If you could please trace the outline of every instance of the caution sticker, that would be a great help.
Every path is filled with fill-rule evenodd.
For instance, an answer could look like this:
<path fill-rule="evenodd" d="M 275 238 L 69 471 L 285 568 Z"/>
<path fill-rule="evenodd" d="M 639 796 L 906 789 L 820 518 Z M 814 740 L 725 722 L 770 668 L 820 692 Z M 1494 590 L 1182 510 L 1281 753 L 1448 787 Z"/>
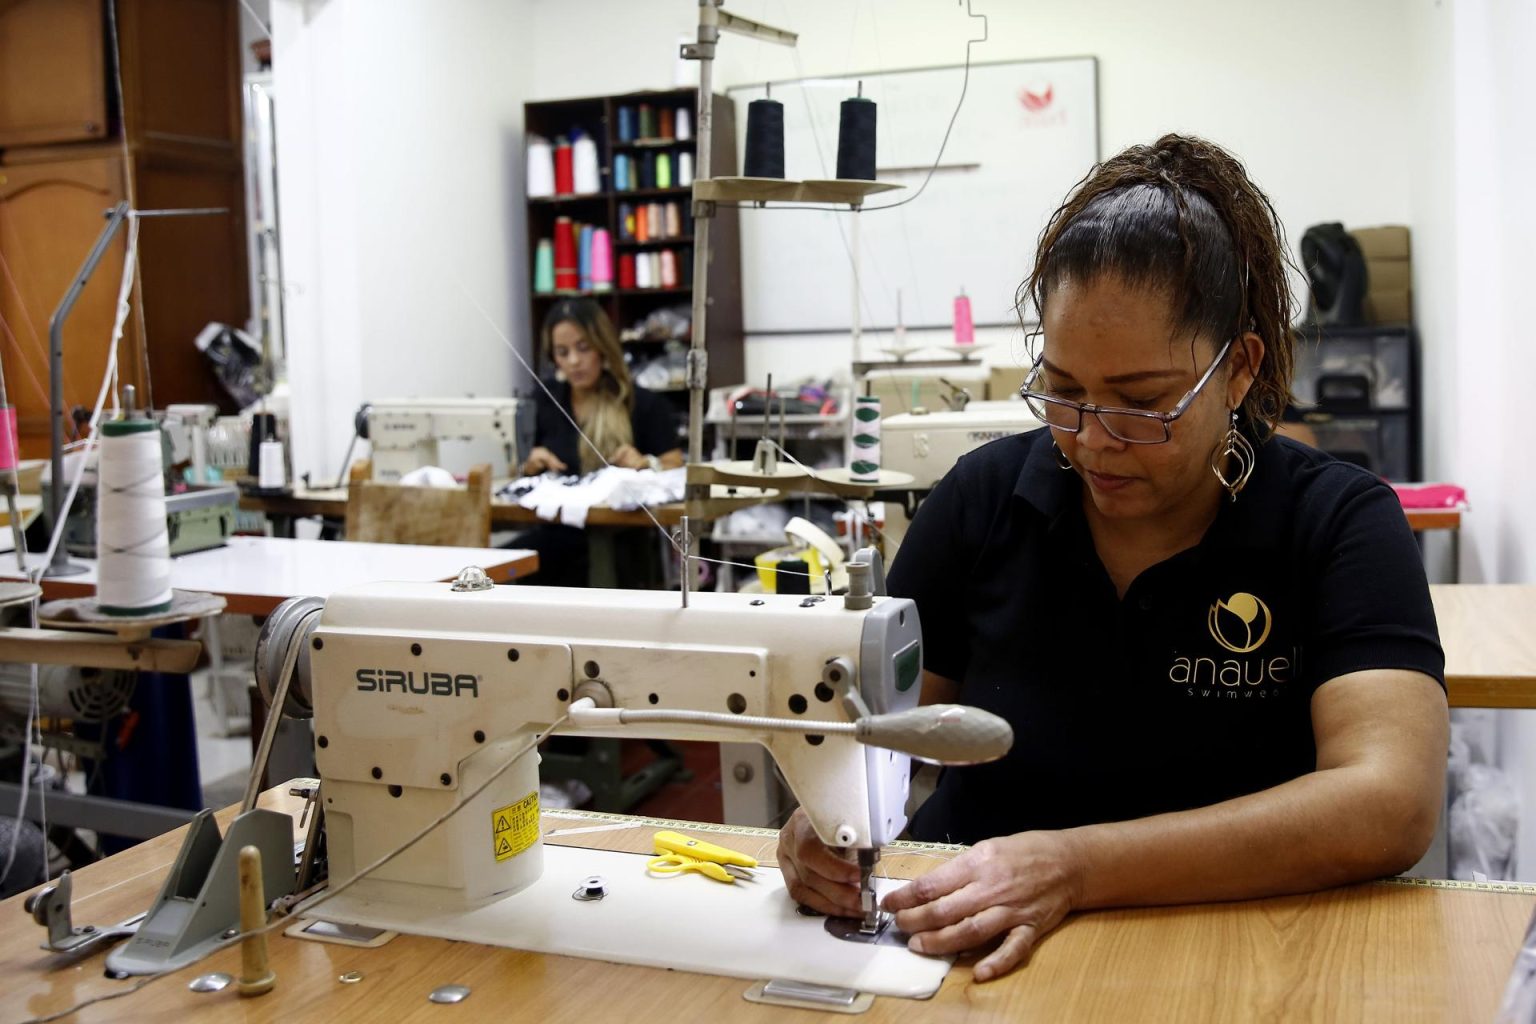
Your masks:
<path fill-rule="evenodd" d="M 538 793 L 537 789 L 515 803 L 492 811 L 492 839 L 495 860 L 499 862 L 518 855 L 535 844 L 540 836 Z"/>

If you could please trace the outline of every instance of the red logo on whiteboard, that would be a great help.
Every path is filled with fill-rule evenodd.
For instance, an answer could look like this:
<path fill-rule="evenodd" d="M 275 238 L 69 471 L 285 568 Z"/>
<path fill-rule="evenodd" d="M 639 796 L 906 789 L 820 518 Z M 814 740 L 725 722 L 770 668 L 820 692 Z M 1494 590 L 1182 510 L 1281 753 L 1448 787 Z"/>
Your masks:
<path fill-rule="evenodd" d="M 1040 83 L 1023 87 L 1019 94 L 1019 100 L 1024 108 L 1033 113 L 1040 113 L 1049 108 L 1053 101 L 1053 86 L 1049 83 Z"/>

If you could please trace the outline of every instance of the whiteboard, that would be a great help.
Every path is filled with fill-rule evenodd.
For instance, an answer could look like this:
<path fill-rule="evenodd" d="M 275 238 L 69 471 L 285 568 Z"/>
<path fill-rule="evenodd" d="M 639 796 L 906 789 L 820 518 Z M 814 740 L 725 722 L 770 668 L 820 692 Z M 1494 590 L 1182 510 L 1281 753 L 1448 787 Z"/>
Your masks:
<path fill-rule="evenodd" d="M 1087 57 L 972 65 L 964 98 L 938 169 L 916 201 L 882 212 L 876 208 L 910 197 L 925 180 L 961 95 L 964 72 L 959 66 L 772 83 L 772 96 L 784 104 L 786 178 L 835 178 L 840 102 L 862 90 L 877 103 L 877 178 L 908 187 L 869 198 L 862 213 L 742 207 L 740 213 L 745 327 L 748 333 L 834 332 L 852 327 L 853 280 L 849 248 L 858 234 L 862 327 L 884 331 L 896 325 L 899 291 L 902 323 L 908 327 L 950 327 L 955 296 L 963 288 L 971 298 L 977 324 L 1014 324 L 1014 293 L 1032 265 L 1038 234 L 1067 193 L 1098 160 L 1097 59 Z M 747 103 L 766 94 L 763 84 L 729 89 L 737 108 L 738 152 L 744 152 Z"/>

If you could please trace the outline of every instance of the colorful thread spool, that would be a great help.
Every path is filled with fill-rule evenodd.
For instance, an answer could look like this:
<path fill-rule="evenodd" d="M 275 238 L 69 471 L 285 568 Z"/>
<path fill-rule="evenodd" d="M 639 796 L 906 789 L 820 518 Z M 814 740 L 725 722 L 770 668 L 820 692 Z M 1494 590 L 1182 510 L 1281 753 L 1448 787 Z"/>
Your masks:
<path fill-rule="evenodd" d="M 677 184 L 681 187 L 688 187 L 693 184 L 694 176 L 694 168 L 693 157 L 691 153 L 683 152 L 678 155 L 678 179 Z"/>
<path fill-rule="evenodd" d="M 554 152 L 555 188 L 556 194 L 566 195 L 574 193 L 574 160 L 572 147 L 566 138 L 562 137 L 556 140 Z"/>
<path fill-rule="evenodd" d="M 670 108 L 662 108 L 658 114 L 658 130 L 660 138 L 669 139 L 674 138 L 674 111 Z"/>
<path fill-rule="evenodd" d="M 663 189 L 672 187 L 672 166 L 670 154 L 660 153 L 655 156 L 655 166 L 656 188 Z"/>
<path fill-rule="evenodd" d="M 528 141 L 526 191 L 529 198 L 545 198 L 553 195 L 555 191 L 555 175 L 552 149 L 548 140 L 532 134 Z"/>
<path fill-rule="evenodd" d="M 17 409 L 13 406 L 0 407 L 0 472 L 12 471 L 17 468 L 19 460 L 17 434 Z"/>
<path fill-rule="evenodd" d="M 578 270 L 579 288 L 583 291 L 592 291 L 591 256 L 593 229 L 590 225 L 582 225 L 579 230 L 578 239 Z"/>
<path fill-rule="evenodd" d="M 852 424 L 852 450 L 851 478 L 854 482 L 867 483 L 879 482 L 881 458 L 881 415 L 880 400 L 878 396 L 857 396 Z"/>
<path fill-rule="evenodd" d="M 956 345 L 973 345 L 975 340 L 974 325 L 970 300 L 963 291 L 954 299 L 954 340 Z"/>
<path fill-rule="evenodd" d="M 590 137 L 582 134 L 577 137 L 573 145 L 573 191 L 578 194 L 593 194 L 602 191 L 601 177 L 596 142 Z"/>
<path fill-rule="evenodd" d="M 554 254 L 552 240 L 547 238 L 538 240 L 535 255 L 533 291 L 538 294 L 549 294 L 555 290 Z"/>
<path fill-rule="evenodd" d="M 618 285 L 620 289 L 632 289 L 636 287 L 637 275 L 635 256 L 631 253 L 624 253 L 620 255 L 618 271 Z"/>
<path fill-rule="evenodd" d="M 604 292 L 611 290 L 613 283 L 612 251 L 609 233 L 606 229 L 598 228 L 593 232 L 591 246 L 591 291 Z"/>
<path fill-rule="evenodd" d="M 678 273 L 676 253 L 670 249 L 664 249 L 660 254 L 660 286 L 666 288 L 675 288 L 678 284 Z"/>
<path fill-rule="evenodd" d="M 633 108 L 628 106 L 620 106 L 617 112 L 618 134 L 619 141 L 627 143 L 633 141 L 635 137 L 635 112 Z"/>
<path fill-rule="evenodd" d="M 149 615 L 169 610 L 172 601 L 171 572 L 160 433 L 149 420 L 117 420 L 101 425 L 97 522 L 98 579 L 97 596 L 98 610 L 110 615 Z"/>
<path fill-rule="evenodd" d="M 674 121 L 674 132 L 676 140 L 683 141 L 692 139 L 691 122 L 691 111 L 685 107 L 681 107 L 676 110 Z"/>
<path fill-rule="evenodd" d="M 556 291 L 576 291 L 579 283 L 579 271 L 570 217 L 557 217 L 553 242 L 554 252 L 554 278 Z"/>
<path fill-rule="evenodd" d="M 639 104 L 638 125 L 639 138 L 649 140 L 657 137 L 657 128 L 654 108 L 649 104 Z"/>

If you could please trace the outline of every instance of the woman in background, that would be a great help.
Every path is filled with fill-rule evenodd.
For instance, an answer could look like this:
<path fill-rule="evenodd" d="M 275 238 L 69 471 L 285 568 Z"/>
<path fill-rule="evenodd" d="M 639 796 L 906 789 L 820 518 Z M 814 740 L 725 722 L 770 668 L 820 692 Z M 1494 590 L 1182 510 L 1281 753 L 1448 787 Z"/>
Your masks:
<path fill-rule="evenodd" d="M 556 369 L 556 379 L 536 391 L 535 442 L 522 467 L 525 476 L 548 472 L 584 474 L 609 466 L 658 470 L 681 467 L 684 462 L 677 417 L 665 399 L 633 383 L 615 327 L 599 305 L 589 298 L 557 302 L 543 320 L 541 339 L 544 354 Z M 531 582 L 553 586 L 587 586 L 590 560 L 584 530 L 552 523 L 541 525 L 517 537 L 514 546 L 537 550 L 541 565 Z M 621 584 L 634 585 L 649 574 L 645 567 L 654 559 L 653 546 L 637 540 L 635 544 L 619 543 L 616 552 L 628 570 L 619 572 Z"/>
<path fill-rule="evenodd" d="M 525 476 L 549 471 L 589 473 L 609 464 L 625 468 L 662 470 L 683 466 L 676 415 L 663 398 L 633 384 L 614 325 L 596 302 L 587 298 L 558 302 L 544 319 L 541 340 L 546 357 L 556 366 L 556 380 L 549 384 L 549 392 L 538 390 L 535 444 L 523 466 Z M 592 442 L 583 444 L 575 426 Z"/>

